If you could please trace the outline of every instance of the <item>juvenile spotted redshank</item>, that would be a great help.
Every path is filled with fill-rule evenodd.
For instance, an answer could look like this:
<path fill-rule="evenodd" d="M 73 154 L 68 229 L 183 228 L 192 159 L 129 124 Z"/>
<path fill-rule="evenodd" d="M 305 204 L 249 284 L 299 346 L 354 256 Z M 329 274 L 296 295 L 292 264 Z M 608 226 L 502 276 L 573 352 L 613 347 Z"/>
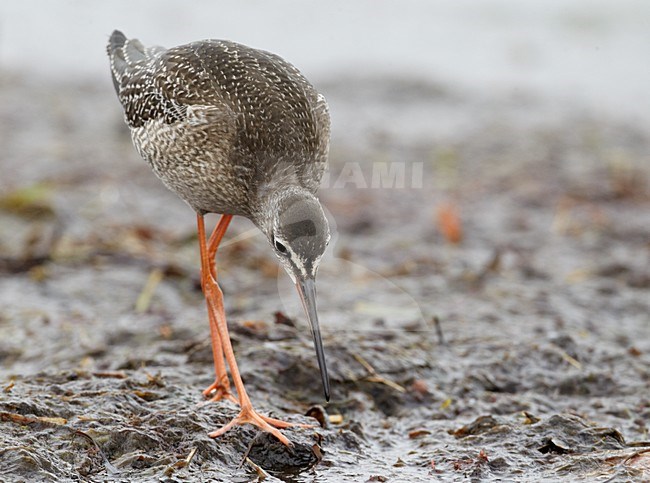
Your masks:
<path fill-rule="evenodd" d="M 201 281 L 208 309 L 216 380 L 203 393 L 214 401 L 227 397 L 242 407 L 237 417 L 209 435 L 215 438 L 236 425 L 249 423 L 271 433 L 286 445 L 291 443 L 278 429 L 293 425 L 259 414 L 253 407 L 242 382 L 228 333 L 222 293 L 218 285 L 215 255 L 232 217 L 237 215 L 249 218 L 266 237 L 280 262 L 296 285 L 311 328 L 325 396 L 329 400 L 330 389 L 316 309 L 315 276 L 330 237 L 328 224 L 316 192 L 327 163 L 330 132 L 329 112 L 326 101 L 294 66 L 274 54 L 225 40 L 199 41 L 169 49 L 158 47 L 146 48 L 137 39 L 128 39 L 119 31 L 114 31 L 109 40 L 108 51 L 113 81 L 136 149 L 166 186 L 196 211 L 201 261 Z M 222 216 L 207 241 L 203 217 L 207 213 L 218 213 Z M 224 356 L 236 387 L 237 399 L 231 391 Z"/>

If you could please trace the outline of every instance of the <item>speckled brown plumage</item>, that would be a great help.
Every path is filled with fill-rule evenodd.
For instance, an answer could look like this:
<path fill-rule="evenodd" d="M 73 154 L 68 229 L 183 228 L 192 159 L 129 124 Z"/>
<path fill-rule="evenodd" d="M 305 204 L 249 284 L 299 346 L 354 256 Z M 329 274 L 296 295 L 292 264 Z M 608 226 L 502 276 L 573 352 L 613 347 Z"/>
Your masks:
<path fill-rule="evenodd" d="M 260 416 L 253 410 L 239 374 L 227 331 L 222 294 L 217 284 L 213 257 L 233 214 L 246 216 L 255 223 L 266 237 L 280 262 L 296 285 L 311 327 L 325 398 L 329 400 L 330 388 L 317 314 L 315 281 L 317 270 L 330 238 L 328 222 L 315 194 L 326 166 L 330 129 L 327 103 L 295 67 L 273 54 L 224 40 L 206 40 L 168 49 L 146 47 L 116 30 L 109 39 L 108 50 L 113 81 L 137 150 L 167 187 L 174 191 L 196 211 L 202 267 L 202 283 L 211 319 L 211 335 L 217 380 L 206 391 L 216 391 L 215 398 L 231 397 L 223 356 L 227 360 L 243 410 L 236 419 L 211 435 L 218 436 L 235 424 L 251 423 L 271 432 L 287 445 L 289 441 L 275 428 L 288 426 L 284 422 Z M 210 239 L 206 241 L 203 215 L 209 212 L 224 214 Z"/>
<path fill-rule="evenodd" d="M 329 115 L 326 101 L 301 74 L 296 68 L 276 55 L 225 40 L 205 40 L 168 49 L 148 48 L 116 31 L 111 37 L 108 47 L 113 79 L 136 148 L 161 180 L 199 213 L 213 212 L 247 216 L 259 225 L 263 224 L 272 194 L 289 187 L 315 194 L 325 168 L 329 142 Z"/>

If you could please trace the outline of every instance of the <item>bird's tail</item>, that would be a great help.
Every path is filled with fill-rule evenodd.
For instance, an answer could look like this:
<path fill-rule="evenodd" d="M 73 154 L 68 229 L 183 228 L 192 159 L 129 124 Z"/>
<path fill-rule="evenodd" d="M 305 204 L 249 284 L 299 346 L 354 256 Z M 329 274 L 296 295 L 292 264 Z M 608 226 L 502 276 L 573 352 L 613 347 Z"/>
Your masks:
<path fill-rule="evenodd" d="M 118 94 L 124 77 L 128 75 L 130 70 L 138 64 L 149 61 L 164 49 L 159 47 L 145 48 L 139 40 L 135 39 L 127 39 L 125 35 L 119 30 L 115 30 L 110 37 L 107 47 L 107 52 L 110 60 L 110 64 L 113 82 L 115 89 Z"/>

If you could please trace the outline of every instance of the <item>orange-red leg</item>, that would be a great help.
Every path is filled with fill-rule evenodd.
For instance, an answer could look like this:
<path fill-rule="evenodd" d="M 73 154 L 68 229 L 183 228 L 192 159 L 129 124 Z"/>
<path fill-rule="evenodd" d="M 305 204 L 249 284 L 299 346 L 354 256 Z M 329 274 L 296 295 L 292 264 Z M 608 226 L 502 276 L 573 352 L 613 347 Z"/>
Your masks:
<path fill-rule="evenodd" d="M 225 398 L 238 404 L 237 398 L 232 394 L 224 360 L 222 345 L 215 317 L 213 312 L 207 303 L 210 327 L 212 351 L 216 377 L 214 382 L 203 391 L 203 395 L 207 397 L 211 397 L 208 402 L 215 402 Z M 208 250 L 210 274 L 216 281 L 217 277 L 216 265 L 214 262 L 218 247 L 225 233 L 232 218 L 232 215 L 222 215 L 210 238 L 208 245 Z M 204 276 L 202 272 L 202 286 L 205 292 Z M 204 237 L 200 243 L 205 243 Z"/>
<path fill-rule="evenodd" d="M 220 219 L 212 233 L 208 242 L 208 256 L 211 263 L 210 266 L 211 272 L 216 281 L 217 280 L 215 259 L 218 248 L 233 217 L 233 215 L 222 215 Z"/>
<path fill-rule="evenodd" d="M 222 345 L 217 328 L 217 324 L 212 311 L 207 303 L 208 307 L 208 313 L 210 324 L 211 341 L 215 371 L 216 376 L 214 382 L 203 391 L 203 395 L 211 398 L 206 402 L 215 402 L 223 399 L 227 399 L 239 405 L 239 402 L 232 393 L 226 369 L 223 353 Z"/>
<path fill-rule="evenodd" d="M 210 251 L 205 241 L 205 232 L 203 216 L 197 216 L 201 258 L 202 285 L 208 305 L 208 309 L 212 314 L 226 360 L 229 366 L 238 395 L 241 411 L 231 422 L 208 435 L 214 438 L 223 434 L 234 426 L 250 423 L 272 434 L 285 445 L 290 446 L 290 441 L 276 428 L 283 428 L 296 425 L 258 414 L 254 409 L 245 389 L 238 369 L 228 331 L 223 302 L 223 295 L 210 268 L 211 262 L 209 255 Z"/>

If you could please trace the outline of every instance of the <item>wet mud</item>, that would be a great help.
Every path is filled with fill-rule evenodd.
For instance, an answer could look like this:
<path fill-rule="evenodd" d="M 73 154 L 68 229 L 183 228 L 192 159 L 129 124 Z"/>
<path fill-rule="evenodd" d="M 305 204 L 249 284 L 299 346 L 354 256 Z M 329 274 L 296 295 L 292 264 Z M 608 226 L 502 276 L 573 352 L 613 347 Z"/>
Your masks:
<path fill-rule="evenodd" d="M 20 75 L 0 76 L 1 177 L 0 182 L 0 476 L 1 481 L 510 481 L 642 481 L 650 479 L 650 137 L 633 122 L 594 114 L 598 111 L 519 95 L 491 98 L 406 79 L 342 79 L 321 83 L 334 115 L 331 169 L 321 194 L 335 229 L 333 245 L 319 272 L 319 303 L 333 394 L 329 404 L 323 400 L 316 359 L 297 296 L 263 240 L 246 220 L 235 220 L 217 257 L 233 344 L 250 397 L 261 412 L 312 428 L 294 427 L 283 431 L 294 444 L 290 449 L 252 427 L 237 427 L 215 440 L 207 435 L 238 414 L 231 402 L 206 403 L 200 391 L 214 381 L 208 326 L 198 275 L 198 253 L 193 213 L 161 185 L 133 150 L 109 84 L 48 85 Z M 390 165 L 405 177 L 373 178 L 373 170 Z"/>

